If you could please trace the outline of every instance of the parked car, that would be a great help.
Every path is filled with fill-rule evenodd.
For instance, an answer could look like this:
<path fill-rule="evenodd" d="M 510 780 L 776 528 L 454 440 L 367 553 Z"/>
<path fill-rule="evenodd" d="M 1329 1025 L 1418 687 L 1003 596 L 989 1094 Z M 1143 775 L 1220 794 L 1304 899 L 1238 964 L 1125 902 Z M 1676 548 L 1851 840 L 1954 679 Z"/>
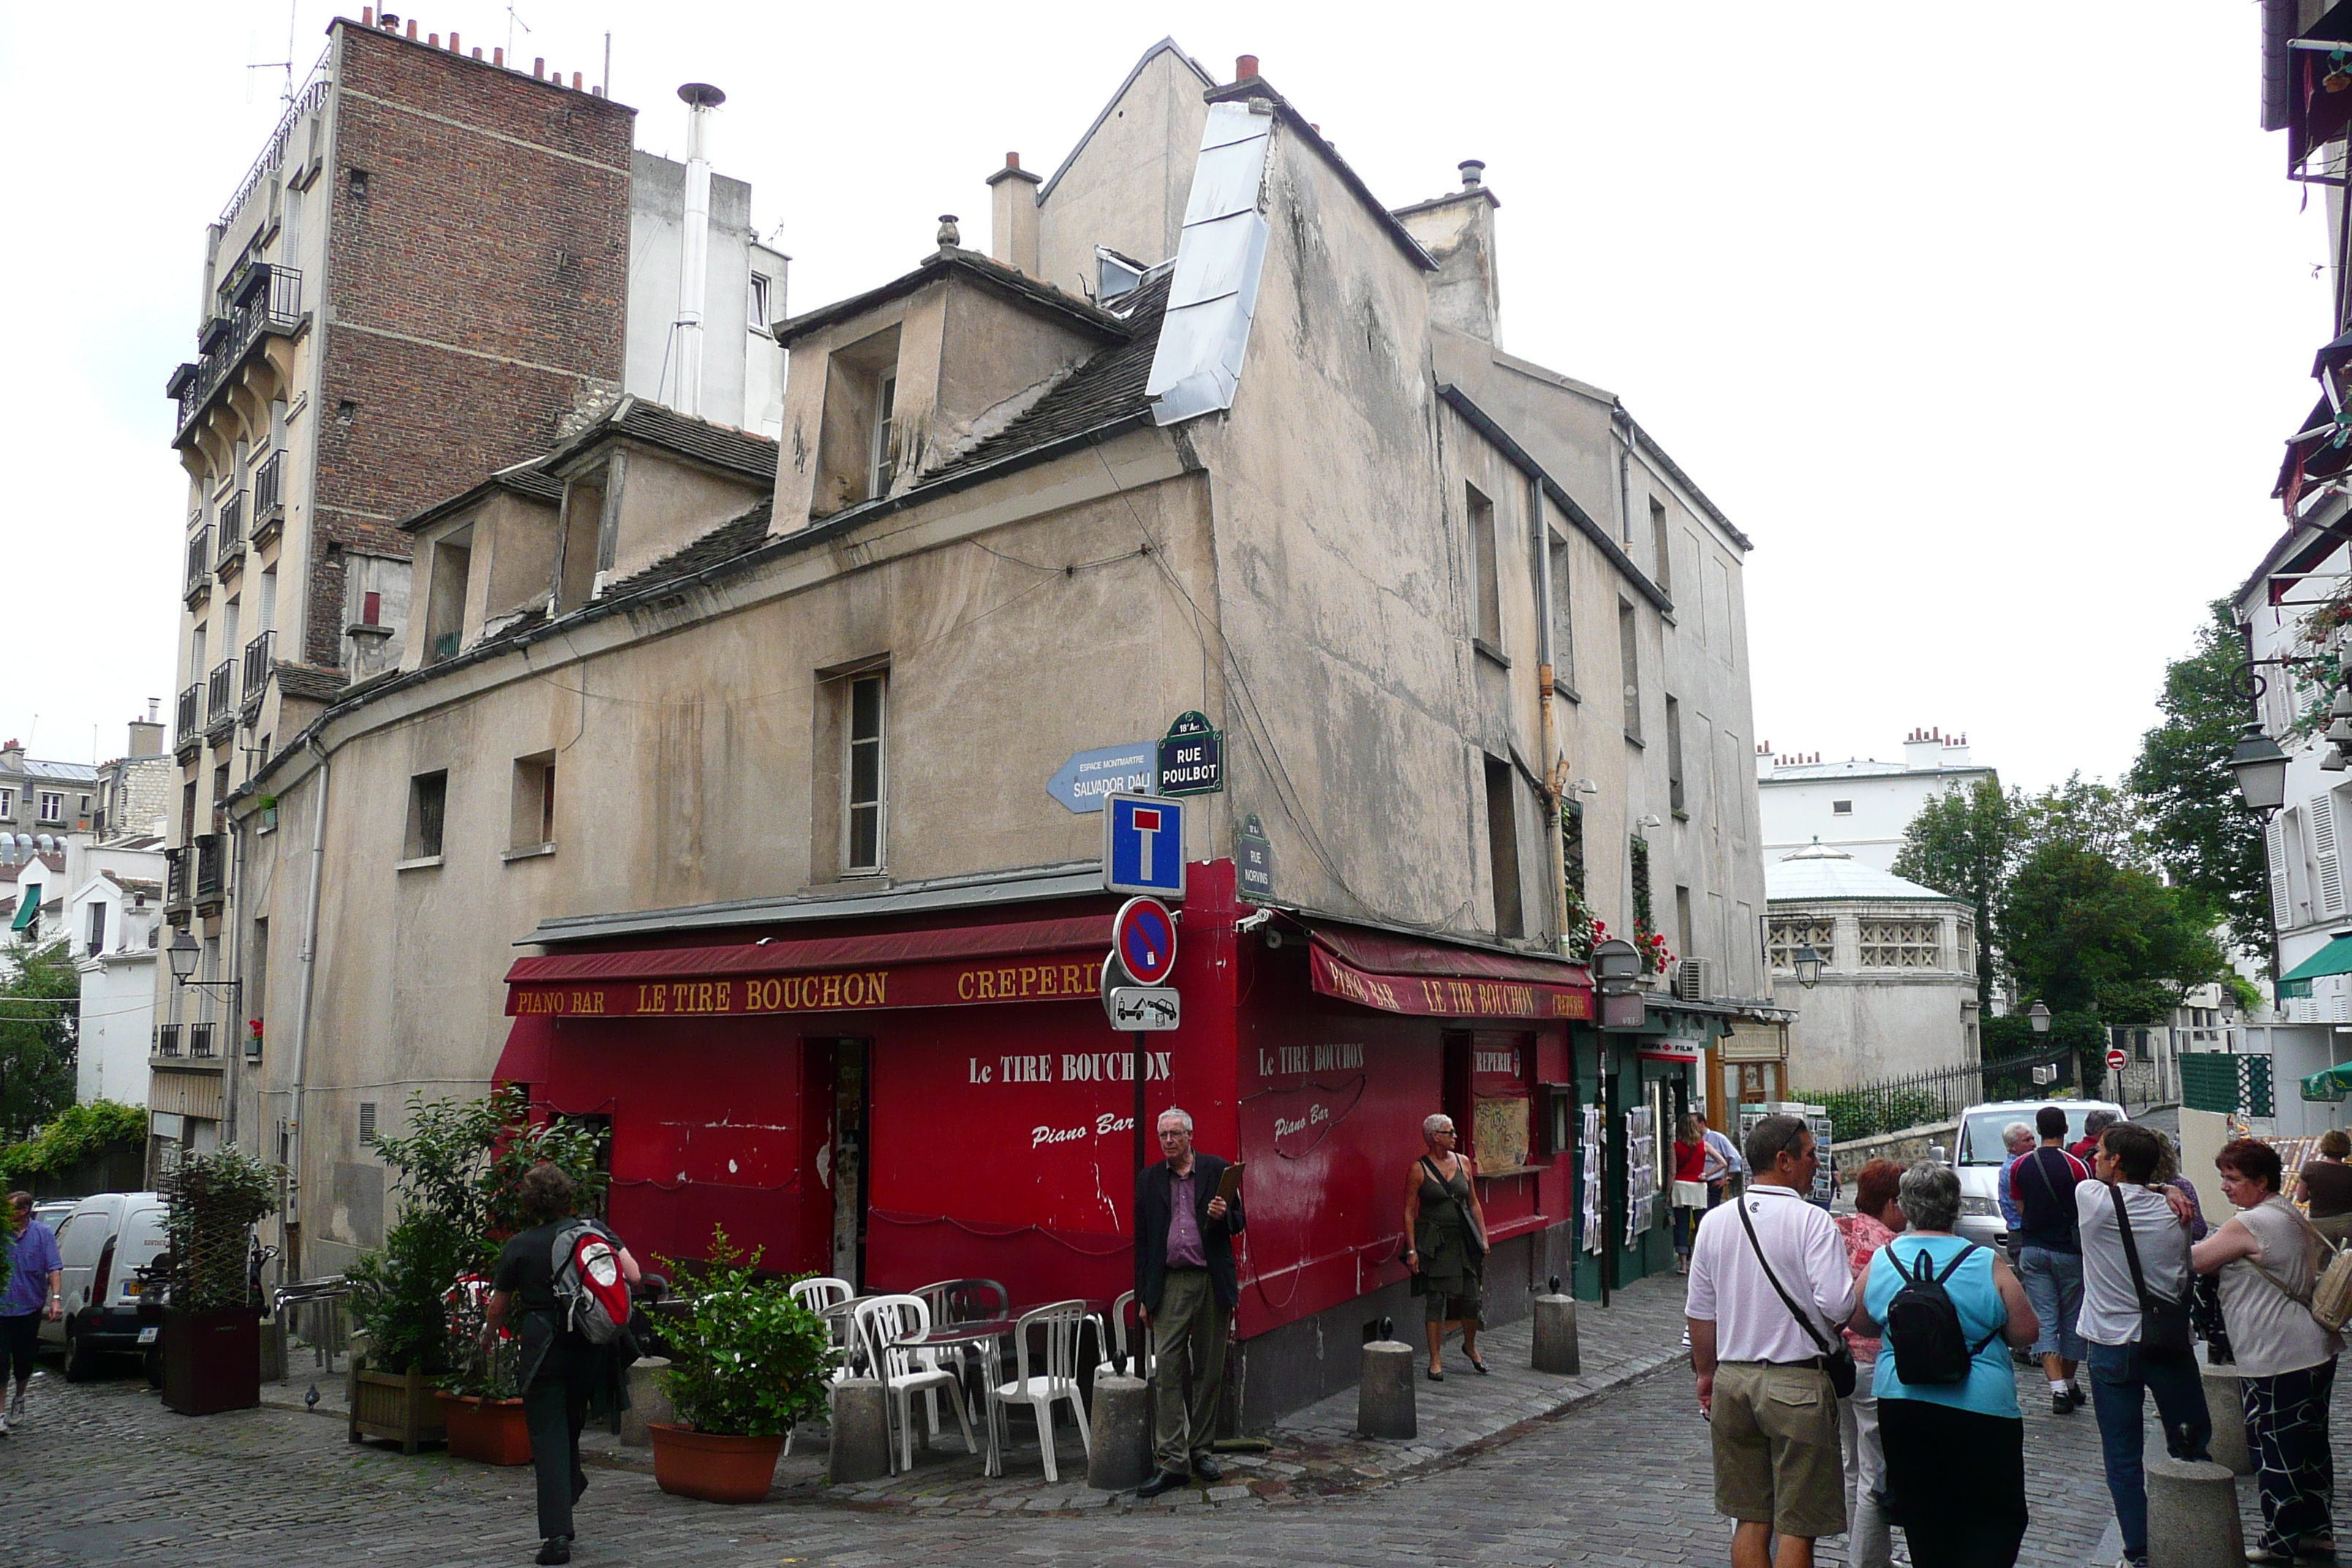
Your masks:
<path fill-rule="evenodd" d="M 54 1233 L 80 1200 L 69 1198 L 39 1201 L 35 1205 L 34 1219 L 48 1226 Z"/>
<path fill-rule="evenodd" d="M 2033 1125 L 2036 1112 L 2045 1105 L 2058 1105 L 2067 1112 L 2067 1142 L 2070 1145 L 2084 1136 L 2084 1121 L 2092 1110 L 2106 1110 L 2121 1120 L 2126 1114 L 2121 1106 L 2110 1101 L 2043 1099 L 1990 1102 L 1969 1106 L 1961 1113 L 1954 1157 L 1962 1190 L 1962 1211 L 1958 1228 L 1963 1237 L 1990 1247 L 2006 1247 L 2008 1227 L 1997 1202 L 1997 1180 L 2009 1157 L 2000 1137 L 2004 1129 L 2014 1122 Z"/>
<path fill-rule="evenodd" d="M 97 1357 L 110 1353 L 135 1353 L 156 1342 L 159 1316 L 142 1300 L 147 1286 L 138 1273 L 167 1247 L 164 1198 L 157 1192 L 99 1194 L 80 1200 L 58 1229 L 61 1262 L 63 1321 L 42 1321 L 38 1332 L 42 1343 L 61 1350 L 68 1381 L 83 1381 L 94 1373 Z"/>

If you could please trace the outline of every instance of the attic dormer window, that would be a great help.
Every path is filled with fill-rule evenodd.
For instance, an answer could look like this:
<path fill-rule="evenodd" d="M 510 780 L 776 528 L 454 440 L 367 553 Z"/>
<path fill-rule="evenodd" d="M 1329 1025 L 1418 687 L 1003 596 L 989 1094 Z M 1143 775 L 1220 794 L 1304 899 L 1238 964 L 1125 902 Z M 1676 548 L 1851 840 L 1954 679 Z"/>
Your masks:
<path fill-rule="evenodd" d="M 887 493 L 891 478 L 892 426 L 896 395 L 897 377 L 894 370 L 879 378 L 877 395 L 873 437 L 869 460 L 868 497 L 878 497 Z"/>
<path fill-rule="evenodd" d="M 1097 303 L 1105 305 L 1136 289 L 1148 268 L 1141 263 L 1107 247 L 1098 246 L 1096 249 L 1097 267 Z"/>

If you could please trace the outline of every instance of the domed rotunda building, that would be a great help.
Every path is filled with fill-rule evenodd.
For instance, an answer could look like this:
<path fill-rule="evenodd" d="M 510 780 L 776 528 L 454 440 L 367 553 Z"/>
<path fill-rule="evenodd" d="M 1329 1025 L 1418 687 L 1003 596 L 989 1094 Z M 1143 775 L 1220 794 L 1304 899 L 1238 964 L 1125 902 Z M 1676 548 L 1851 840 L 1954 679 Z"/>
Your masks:
<path fill-rule="evenodd" d="M 1861 862 L 1842 849 L 1815 841 L 1768 865 L 1765 950 L 1775 1005 L 1798 1011 L 1790 1031 L 1789 1077 L 1794 1092 L 1819 1091 L 1979 1060 L 1976 911 L 1971 904 Z M 1819 980 L 1810 990 L 1799 984 L 1797 957 L 1809 947 L 1823 960 Z"/>

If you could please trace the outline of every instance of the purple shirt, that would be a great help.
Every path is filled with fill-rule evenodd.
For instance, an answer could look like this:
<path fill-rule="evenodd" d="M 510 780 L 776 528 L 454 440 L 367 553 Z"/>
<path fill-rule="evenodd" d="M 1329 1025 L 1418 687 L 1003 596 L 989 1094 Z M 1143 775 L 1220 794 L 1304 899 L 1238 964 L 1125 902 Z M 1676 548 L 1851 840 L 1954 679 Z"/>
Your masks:
<path fill-rule="evenodd" d="M 1199 1227 L 1194 1198 L 1197 1164 L 1192 1172 L 1178 1176 L 1171 1171 L 1171 1209 L 1166 1247 L 1166 1266 L 1171 1268 L 1207 1268 L 1207 1262 Z"/>
<path fill-rule="evenodd" d="M 31 1220 L 11 1246 L 12 1272 L 5 1300 L 0 1301 L 0 1316 L 21 1316 L 43 1310 L 47 1304 L 50 1273 L 62 1266 L 54 1234 L 46 1223 Z"/>

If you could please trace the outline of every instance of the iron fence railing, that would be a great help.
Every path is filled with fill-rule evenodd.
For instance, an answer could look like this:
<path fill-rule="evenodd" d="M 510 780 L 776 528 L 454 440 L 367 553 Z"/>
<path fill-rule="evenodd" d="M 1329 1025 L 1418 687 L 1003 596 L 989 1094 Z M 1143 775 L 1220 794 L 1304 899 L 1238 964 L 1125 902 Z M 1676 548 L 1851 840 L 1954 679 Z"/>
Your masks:
<path fill-rule="evenodd" d="M 165 904 L 167 909 L 183 908 L 189 902 L 189 879 L 191 872 L 188 848 L 184 846 L 165 849 L 166 859 Z"/>
<path fill-rule="evenodd" d="M 181 1053 L 181 1029 L 179 1025 L 163 1025 L 156 1027 L 156 1055 L 167 1058 L 177 1058 Z"/>
<path fill-rule="evenodd" d="M 242 363 L 248 351 L 268 332 L 291 333 L 299 327 L 301 312 L 301 275 L 299 270 L 257 262 L 233 290 L 234 300 L 226 316 L 214 318 L 200 337 L 201 356 L 172 379 L 178 401 L 177 429 L 184 433 Z"/>
<path fill-rule="evenodd" d="M 176 735 L 183 740 L 194 736 L 203 727 L 203 682 L 196 682 L 179 693 L 176 704 Z"/>
<path fill-rule="evenodd" d="M 222 892 L 225 836 L 215 833 L 197 836 L 194 841 L 195 858 L 194 892 L 198 900 L 219 898 Z"/>
<path fill-rule="evenodd" d="M 254 527 L 257 534 L 265 524 L 279 516 L 283 506 L 283 479 L 285 451 L 281 448 L 271 452 L 255 472 L 251 493 Z"/>
<path fill-rule="evenodd" d="M 240 700 L 249 702 L 262 695 L 273 661 L 275 631 L 265 631 L 249 641 L 243 653 L 240 689 Z"/>
<path fill-rule="evenodd" d="M 245 511 L 247 492 L 237 491 L 222 503 L 218 510 L 215 555 L 216 563 L 226 561 L 233 552 L 242 547 L 245 540 Z"/>
<path fill-rule="evenodd" d="M 207 679 L 206 721 L 208 725 L 220 722 L 231 717 L 235 710 L 236 663 L 235 659 L 224 659 L 210 671 Z"/>
<path fill-rule="evenodd" d="M 210 1023 L 197 1023 L 189 1026 L 189 1056 L 195 1058 L 210 1058 L 215 1055 L 214 1037 L 215 1026 Z"/>
<path fill-rule="evenodd" d="M 1823 1106 L 1832 1119 L 1834 1137 L 1841 1142 L 1955 1120 L 1969 1104 L 2042 1096 L 2075 1085 L 2076 1058 L 2072 1048 L 2058 1047 L 1993 1061 L 1966 1064 L 1829 1090 L 1794 1090 L 1793 1100 Z"/>
<path fill-rule="evenodd" d="M 200 526 L 190 538 L 187 546 L 184 590 L 191 594 L 206 583 L 211 565 L 211 529 Z"/>

